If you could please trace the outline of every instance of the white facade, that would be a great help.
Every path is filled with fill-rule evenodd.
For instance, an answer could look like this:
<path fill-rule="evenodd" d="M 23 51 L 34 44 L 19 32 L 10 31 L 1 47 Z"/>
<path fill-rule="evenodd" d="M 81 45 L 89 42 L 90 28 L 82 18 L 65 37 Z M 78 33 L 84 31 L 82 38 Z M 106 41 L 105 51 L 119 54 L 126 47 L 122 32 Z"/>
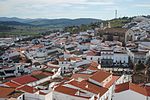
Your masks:
<path fill-rule="evenodd" d="M 90 45 L 82 44 L 78 44 L 77 48 L 79 48 L 81 50 L 89 50 L 90 49 Z"/>
<path fill-rule="evenodd" d="M 113 98 L 113 100 L 150 100 L 150 97 L 145 96 L 136 92 L 129 90 L 127 90 L 119 93 L 115 93 L 115 94 Z"/>
<path fill-rule="evenodd" d="M 25 100 L 53 100 L 52 97 L 52 92 L 47 93 L 46 95 L 42 95 L 38 93 L 30 94 L 32 93 L 25 93 Z"/>
<path fill-rule="evenodd" d="M 112 51 L 114 50 L 104 50 L 102 51 L 101 52 L 101 59 L 113 59 L 114 52 Z"/>
<path fill-rule="evenodd" d="M 54 91 L 53 94 L 53 100 L 89 100 L 87 98 L 83 98 L 75 96 L 73 96 L 65 94 L 58 92 Z"/>
<path fill-rule="evenodd" d="M 64 74 L 66 71 L 67 73 L 67 71 L 71 66 L 70 67 L 71 62 L 67 61 L 59 61 L 59 65 L 61 69 L 61 73 Z"/>
<path fill-rule="evenodd" d="M 113 60 L 114 65 L 120 65 L 121 62 L 123 66 L 128 66 L 129 60 L 128 54 L 124 53 L 114 53 Z"/>
<path fill-rule="evenodd" d="M 101 56 L 86 56 L 86 60 L 91 61 L 89 62 L 95 61 L 93 62 L 101 63 Z"/>
<path fill-rule="evenodd" d="M 138 63 L 140 61 L 143 63 L 145 63 L 147 59 L 148 56 L 149 58 L 149 52 L 146 53 L 146 52 L 141 51 L 133 52 L 128 48 L 127 47 L 127 52 L 133 64 L 134 63 Z"/>

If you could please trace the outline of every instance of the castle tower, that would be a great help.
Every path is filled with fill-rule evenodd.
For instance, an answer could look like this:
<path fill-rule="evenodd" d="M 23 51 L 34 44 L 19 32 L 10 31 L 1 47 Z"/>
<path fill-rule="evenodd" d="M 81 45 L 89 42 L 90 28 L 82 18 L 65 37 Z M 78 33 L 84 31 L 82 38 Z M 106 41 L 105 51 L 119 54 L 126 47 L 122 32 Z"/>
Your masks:
<path fill-rule="evenodd" d="M 108 22 L 108 26 L 106 27 L 111 28 L 111 24 L 112 23 Z"/>
<path fill-rule="evenodd" d="M 103 21 L 100 26 L 100 29 L 104 29 L 104 26 Z"/>

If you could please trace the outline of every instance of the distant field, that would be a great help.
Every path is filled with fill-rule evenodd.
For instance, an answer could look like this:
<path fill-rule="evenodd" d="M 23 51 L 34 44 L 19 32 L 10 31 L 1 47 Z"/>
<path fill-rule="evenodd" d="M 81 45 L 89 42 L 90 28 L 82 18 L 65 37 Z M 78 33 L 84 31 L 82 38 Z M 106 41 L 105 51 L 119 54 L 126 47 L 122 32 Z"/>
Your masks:
<path fill-rule="evenodd" d="M 55 30 L 58 29 L 62 29 L 58 27 L 49 27 L 51 26 L 43 27 L 39 27 L 25 26 L 9 26 L 14 28 L 16 29 L 8 30 L 0 31 L 0 36 L 15 35 L 37 35 L 41 33 L 43 33 L 49 31 Z"/>

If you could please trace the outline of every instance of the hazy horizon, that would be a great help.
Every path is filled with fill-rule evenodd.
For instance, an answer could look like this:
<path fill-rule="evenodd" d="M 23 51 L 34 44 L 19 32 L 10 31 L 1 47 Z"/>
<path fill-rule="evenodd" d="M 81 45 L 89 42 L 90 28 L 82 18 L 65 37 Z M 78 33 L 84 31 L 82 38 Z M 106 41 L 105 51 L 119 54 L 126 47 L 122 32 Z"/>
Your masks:
<path fill-rule="evenodd" d="M 63 18 L 59 17 L 60 18 L 48 18 L 44 17 L 46 18 L 42 17 L 36 18 L 32 18 L 24 17 L 26 18 L 13 16 L 12 17 L 6 16 L 0 16 L 0 18 L 13 18 L 26 19 L 69 19 L 73 20 L 78 19 L 93 19 L 104 20 L 108 20 L 115 19 L 115 17 L 110 19 L 100 19 L 96 18 L 92 17 L 94 18 L 90 17 L 84 17 L 72 18 L 68 18 L 70 17 L 66 18 L 61 17 Z M 130 17 L 135 17 L 136 15 L 134 16 L 125 16 L 119 17 L 117 18 Z M 138 15 L 136 16 L 146 16 L 150 15 L 150 14 L 146 14 L 148 15 Z"/>
<path fill-rule="evenodd" d="M 28 18 L 34 19 L 37 18 L 57 19 L 66 18 L 72 19 L 83 18 L 93 18 L 105 20 L 107 19 L 111 19 L 115 18 L 115 10 L 119 11 L 118 12 L 118 17 L 122 17 L 126 16 L 131 17 L 131 16 L 148 15 L 150 14 L 150 1 L 148 0 L 103 0 L 58 0 L 52 1 L 54 0 L 0 0 L 0 17 L 9 17 Z"/>

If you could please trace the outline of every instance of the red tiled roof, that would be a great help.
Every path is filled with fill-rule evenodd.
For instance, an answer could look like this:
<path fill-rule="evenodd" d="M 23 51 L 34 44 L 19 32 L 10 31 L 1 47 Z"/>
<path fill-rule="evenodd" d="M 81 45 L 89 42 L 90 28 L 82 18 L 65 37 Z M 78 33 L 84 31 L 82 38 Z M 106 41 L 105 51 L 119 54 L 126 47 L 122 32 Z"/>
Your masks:
<path fill-rule="evenodd" d="M 91 66 L 89 66 L 88 69 L 91 70 L 98 70 L 98 68 Z"/>
<path fill-rule="evenodd" d="M 145 88 L 147 91 L 148 96 L 150 96 L 150 86 L 146 86 Z"/>
<path fill-rule="evenodd" d="M 93 70 L 100 70 L 97 68 L 99 64 L 96 62 L 92 61 L 89 65 L 88 69 Z"/>
<path fill-rule="evenodd" d="M 46 95 L 48 94 L 41 91 L 39 91 L 39 94 L 42 95 Z"/>
<path fill-rule="evenodd" d="M 121 77 L 119 76 L 112 76 L 112 77 L 111 81 L 106 84 L 105 87 L 108 88 L 112 86 L 115 82 L 116 81 Z"/>
<path fill-rule="evenodd" d="M 10 81 L 16 82 L 14 83 L 19 83 L 21 85 L 26 84 L 32 82 L 37 81 L 37 79 L 30 76 L 30 75 L 27 75 L 23 76 L 16 78 Z"/>
<path fill-rule="evenodd" d="M 0 98 L 7 98 L 8 96 L 9 95 L 15 91 L 15 89 L 14 88 L 6 87 L 0 87 Z"/>
<path fill-rule="evenodd" d="M 85 98 L 89 99 L 89 97 L 79 96 L 81 95 L 77 95 L 75 94 L 79 91 L 76 89 L 75 89 L 63 86 L 59 86 L 55 88 L 55 91 L 65 94 L 66 94 L 78 97 Z"/>
<path fill-rule="evenodd" d="M 92 75 L 86 74 L 80 74 L 76 73 L 78 74 L 73 74 L 71 78 L 76 79 L 81 78 L 85 80 L 86 80 Z"/>
<path fill-rule="evenodd" d="M 127 82 L 122 84 L 116 85 L 115 92 L 117 93 L 128 90 L 131 90 L 138 93 L 146 96 L 150 96 L 150 92 L 147 88 L 143 87 L 140 86 L 129 82 Z"/>
<path fill-rule="evenodd" d="M 85 54 L 88 56 L 94 56 L 98 53 L 91 51 L 90 51 Z"/>
<path fill-rule="evenodd" d="M 59 86 L 55 88 L 55 91 L 60 92 L 62 93 L 71 95 L 75 95 L 78 90 L 70 88 L 63 86 Z"/>
<path fill-rule="evenodd" d="M 16 88 L 20 86 L 20 85 L 13 82 L 8 82 L 4 83 L 4 84 L 10 87 Z"/>
<path fill-rule="evenodd" d="M 116 85 L 115 91 L 116 93 L 121 92 L 127 90 L 129 90 L 129 84 L 131 83 L 127 82 L 122 84 Z"/>
<path fill-rule="evenodd" d="M 25 85 L 26 86 L 22 86 L 18 88 L 16 89 L 24 92 L 33 93 L 34 93 L 38 91 L 36 88 Z"/>
<path fill-rule="evenodd" d="M 91 66 L 97 67 L 99 64 L 96 62 L 92 61 L 90 65 Z"/>
<path fill-rule="evenodd" d="M 111 73 L 104 71 L 100 70 L 98 71 L 89 78 L 93 80 L 94 80 L 100 83 L 102 82 L 111 75 L 113 75 Z"/>
<path fill-rule="evenodd" d="M 85 80 L 80 82 L 76 81 L 72 81 L 66 84 L 69 84 L 79 88 L 93 93 L 98 94 L 100 93 L 101 96 L 107 92 L 108 90 L 109 89 L 99 86 L 98 86 L 89 82 Z"/>

